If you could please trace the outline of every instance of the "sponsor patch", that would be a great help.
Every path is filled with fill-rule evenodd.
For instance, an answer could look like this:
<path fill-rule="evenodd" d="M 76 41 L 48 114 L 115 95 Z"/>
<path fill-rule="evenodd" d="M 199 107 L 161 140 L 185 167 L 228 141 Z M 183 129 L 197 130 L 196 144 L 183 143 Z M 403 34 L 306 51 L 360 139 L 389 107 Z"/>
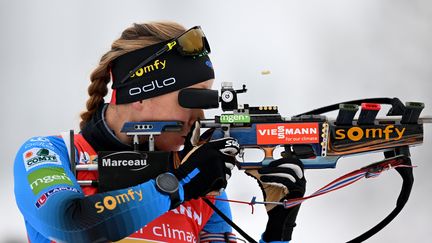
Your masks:
<path fill-rule="evenodd" d="M 48 138 L 44 137 L 34 137 L 30 139 L 29 142 L 50 142 L 50 140 Z"/>
<path fill-rule="evenodd" d="M 37 200 L 36 205 L 36 207 L 39 208 L 45 204 L 47 200 L 47 196 L 44 194 Z"/>
<path fill-rule="evenodd" d="M 52 149 L 54 149 L 54 147 L 52 143 L 48 142 L 29 142 L 24 145 L 24 149 L 26 149 L 38 147 L 42 147 Z"/>
<path fill-rule="evenodd" d="M 98 159 L 97 155 L 89 155 L 89 153 L 87 152 L 79 152 L 79 164 L 97 164 Z"/>
<path fill-rule="evenodd" d="M 61 165 L 61 162 L 58 155 L 56 153 L 49 149 L 45 148 L 33 148 L 29 150 L 28 150 L 23 153 L 23 159 L 26 170 L 28 171 L 31 169 L 40 165 L 47 164 Z"/>
<path fill-rule="evenodd" d="M 65 186 L 67 187 L 62 187 L 54 188 L 48 191 L 41 195 L 41 196 L 37 201 L 35 204 L 36 207 L 39 208 L 43 206 L 46 203 L 50 196 L 51 196 L 57 193 L 57 192 L 66 191 L 79 192 L 76 188 Z"/>
<path fill-rule="evenodd" d="M 249 115 L 245 115 L 229 114 L 222 114 L 220 117 L 220 122 L 223 123 L 250 123 L 250 117 Z"/>
<path fill-rule="evenodd" d="M 103 212 L 106 210 L 113 210 L 118 206 L 116 205 L 128 203 L 131 201 L 136 201 L 140 202 L 143 198 L 143 194 L 141 190 L 136 191 L 130 188 L 127 192 L 123 193 L 106 196 L 100 201 L 96 202 L 94 205 L 97 210 L 98 214 Z"/>
<path fill-rule="evenodd" d="M 160 70 L 158 69 L 164 70 L 166 66 L 166 60 L 162 60 L 156 59 L 153 63 L 138 69 L 138 70 L 129 77 L 133 78 L 136 77 L 140 77 L 144 75 L 144 74 L 151 73 L 149 72 Z"/>
<path fill-rule="evenodd" d="M 100 166 L 103 167 L 130 167 L 129 169 L 134 171 L 141 170 L 147 167 L 148 166 L 147 159 L 147 154 L 143 153 L 139 153 L 134 151 L 129 151 L 115 152 L 106 154 L 102 151 L 100 154 L 101 161 Z"/>
<path fill-rule="evenodd" d="M 356 126 L 354 127 L 340 129 L 336 129 L 334 138 L 337 140 L 341 140 L 348 139 L 352 141 L 369 140 L 367 139 L 374 140 L 380 139 L 389 140 L 396 140 L 394 141 L 400 140 L 403 136 L 406 128 L 401 126 L 387 125 L 386 127 L 370 127 L 364 128 Z"/>
<path fill-rule="evenodd" d="M 315 143 L 319 143 L 319 123 L 277 123 L 275 124 L 258 124 L 256 127 L 257 144 L 294 144 Z"/>
<path fill-rule="evenodd" d="M 51 186 L 56 185 L 65 184 L 69 185 L 73 185 L 72 180 L 67 176 L 65 172 L 62 168 L 52 167 L 46 167 L 48 168 L 43 168 L 36 170 L 28 175 L 27 180 L 28 178 L 29 185 L 35 196 L 44 189 Z"/>
<path fill-rule="evenodd" d="M 54 149 L 54 147 L 50 140 L 48 138 L 44 137 L 33 137 L 26 142 L 24 146 L 25 149 L 39 147 L 43 147 L 51 149 Z"/>

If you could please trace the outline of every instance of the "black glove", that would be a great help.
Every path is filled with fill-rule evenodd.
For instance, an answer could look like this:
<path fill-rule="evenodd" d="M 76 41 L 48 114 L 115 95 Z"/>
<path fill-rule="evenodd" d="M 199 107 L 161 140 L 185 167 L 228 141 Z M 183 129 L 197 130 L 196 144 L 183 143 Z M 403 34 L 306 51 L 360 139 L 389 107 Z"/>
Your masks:
<path fill-rule="evenodd" d="M 271 162 L 268 166 L 257 170 L 246 170 L 245 173 L 255 178 L 258 182 L 263 193 L 264 199 L 266 201 L 277 201 L 281 202 L 285 199 L 290 199 L 304 196 L 306 185 L 306 181 L 303 173 L 304 169 L 302 162 L 298 159 L 290 158 L 283 158 Z M 267 213 L 269 217 L 265 231 L 262 237 L 264 241 L 287 241 L 291 240 L 291 237 L 299 209 L 301 205 L 286 209 L 281 205 L 266 205 Z"/>
<path fill-rule="evenodd" d="M 183 186 L 184 190 L 184 200 L 186 201 L 204 196 L 213 191 L 219 191 L 227 186 L 227 181 L 231 175 L 231 171 L 234 167 L 235 161 L 235 157 L 239 151 L 239 145 L 236 139 L 230 138 L 223 138 L 206 143 L 192 148 L 189 152 L 183 159 L 180 166 L 173 173 L 178 179 Z"/>

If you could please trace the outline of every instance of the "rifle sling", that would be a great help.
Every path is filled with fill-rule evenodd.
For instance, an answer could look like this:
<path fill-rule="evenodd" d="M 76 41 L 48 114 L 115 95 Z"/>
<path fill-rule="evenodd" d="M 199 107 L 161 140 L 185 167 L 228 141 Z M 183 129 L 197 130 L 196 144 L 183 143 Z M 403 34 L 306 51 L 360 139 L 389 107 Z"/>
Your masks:
<path fill-rule="evenodd" d="M 378 224 L 366 232 L 350 241 L 347 243 L 353 243 L 362 242 L 366 240 L 381 230 L 391 222 L 401 211 L 405 205 L 409 198 L 412 188 L 414 180 L 411 164 L 411 160 L 407 156 L 407 160 L 405 164 L 410 167 L 401 167 L 395 168 L 402 178 L 403 180 L 401 191 L 398 197 L 397 201 L 396 206 L 392 212 Z"/>

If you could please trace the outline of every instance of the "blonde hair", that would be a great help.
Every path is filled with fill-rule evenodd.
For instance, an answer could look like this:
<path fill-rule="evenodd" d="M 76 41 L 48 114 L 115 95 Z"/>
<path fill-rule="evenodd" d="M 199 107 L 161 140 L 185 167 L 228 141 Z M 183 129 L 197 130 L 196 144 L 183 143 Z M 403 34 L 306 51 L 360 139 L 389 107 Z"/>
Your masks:
<path fill-rule="evenodd" d="M 93 71 L 90 77 L 91 83 L 88 88 L 89 99 L 87 100 L 86 105 L 87 110 L 81 113 L 81 117 L 80 128 L 82 129 L 91 118 L 97 110 L 99 105 L 104 101 L 104 97 L 107 95 L 108 91 L 107 85 L 110 81 L 110 65 L 113 60 L 122 55 L 129 52 L 176 37 L 185 31 L 185 28 L 181 25 L 177 23 L 164 21 L 165 22 L 154 22 L 139 24 L 134 23 L 133 26 L 128 28 L 122 32 L 121 37 L 113 42 L 110 50 L 101 57 L 99 64 Z"/>

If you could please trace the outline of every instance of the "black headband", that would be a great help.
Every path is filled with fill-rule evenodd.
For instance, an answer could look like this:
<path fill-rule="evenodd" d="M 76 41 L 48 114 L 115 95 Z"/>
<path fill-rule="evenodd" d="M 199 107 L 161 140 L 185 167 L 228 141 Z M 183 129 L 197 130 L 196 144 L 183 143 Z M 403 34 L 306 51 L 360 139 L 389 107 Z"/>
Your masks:
<path fill-rule="evenodd" d="M 166 41 L 130 52 L 118 57 L 112 62 L 111 71 L 113 84 L 112 87 L 113 91 L 111 103 L 118 104 L 132 103 L 133 102 L 157 96 L 178 90 L 214 78 L 214 73 L 211 61 L 207 55 L 201 56 L 182 56 L 174 49 L 163 54 L 135 72 L 121 85 L 120 80 L 124 77 L 141 62 L 155 53 L 170 41 Z"/>

